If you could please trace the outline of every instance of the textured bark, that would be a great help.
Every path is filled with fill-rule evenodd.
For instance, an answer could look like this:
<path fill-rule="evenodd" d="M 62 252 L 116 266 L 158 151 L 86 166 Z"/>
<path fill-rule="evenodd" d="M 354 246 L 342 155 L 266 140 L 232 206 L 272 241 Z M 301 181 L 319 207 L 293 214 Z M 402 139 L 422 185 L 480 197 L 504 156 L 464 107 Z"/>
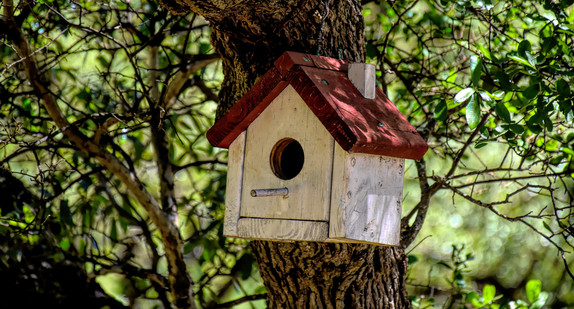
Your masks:
<path fill-rule="evenodd" d="M 276 58 L 286 51 L 302 52 L 355 61 L 364 61 L 365 57 L 362 14 L 359 0 L 281 0 L 269 1 L 247 0 L 160 0 L 163 5 L 176 13 L 192 11 L 205 17 L 212 24 L 212 43 L 222 59 L 225 78 L 219 95 L 220 103 L 217 113 L 217 119 L 248 91 L 259 77 L 269 69 Z M 261 270 L 261 274 L 268 290 L 268 308 L 410 308 L 405 286 L 406 262 L 403 249 L 359 244 L 344 244 L 301 242 L 286 243 L 263 241 L 253 241 L 253 249 Z"/>
<path fill-rule="evenodd" d="M 190 7 L 199 7 L 196 11 L 210 21 L 213 30 L 212 43 L 223 61 L 224 80 L 220 94 L 220 106 L 217 112 L 218 118 L 254 84 L 257 78 L 267 71 L 275 60 L 285 51 L 305 52 L 349 60 L 360 61 L 365 58 L 363 32 L 364 28 L 359 1 L 303 0 L 284 0 L 264 2 L 252 0 L 248 1 L 227 1 L 223 4 L 217 1 L 213 4 L 209 1 L 187 1 Z M 217 6 L 215 10 L 206 9 Z"/>
<path fill-rule="evenodd" d="M 252 247 L 260 267 L 261 274 L 268 292 L 268 308 L 410 308 L 405 286 L 406 262 L 403 249 L 359 244 L 343 244 L 303 242 L 289 243 L 261 241 L 252 241 Z"/>

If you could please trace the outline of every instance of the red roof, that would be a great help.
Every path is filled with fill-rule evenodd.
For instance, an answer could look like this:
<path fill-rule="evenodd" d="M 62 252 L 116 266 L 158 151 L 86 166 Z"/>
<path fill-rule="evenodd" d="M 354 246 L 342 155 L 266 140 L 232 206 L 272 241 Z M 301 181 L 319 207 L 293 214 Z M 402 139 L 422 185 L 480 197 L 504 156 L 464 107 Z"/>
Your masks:
<path fill-rule="evenodd" d="M 347 77 L 347 69 L 349 62 L 330 58 L 292 52 L 286 52 L 276 60 L 273 67 L 207 132 L 207 138 L 213 146 L 227 148 L 251 123 L 288 85 L 292 86 L 343 149 L 350 152 L 364 153 L 418 160 L 422 158 L 428 149 L 428 145 L 384 93 L 377 86 L 375 99 L 364 98 Z"/>

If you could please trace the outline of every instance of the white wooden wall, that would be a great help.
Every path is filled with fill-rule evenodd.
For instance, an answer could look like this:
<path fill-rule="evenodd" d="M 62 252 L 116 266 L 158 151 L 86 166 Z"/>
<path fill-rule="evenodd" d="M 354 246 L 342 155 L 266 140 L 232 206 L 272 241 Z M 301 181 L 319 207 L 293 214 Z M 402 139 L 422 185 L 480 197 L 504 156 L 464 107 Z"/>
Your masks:
<path fill-rule="evenodd" d="M 330 194 L 330 185 L 334 139 L 291 86 L 287 86 L 283 91 L 248 127 L 246 137 L 245 158 L 241 199 L 241 217 L 286 219 L 297 220 L 327 221 L 329 216 Z M 301 144 L 304 154 L 304 162 L 302 170 L 295 178 L 288 180 L 279 179 L 273 172 L 270 165 L 270 154 L 276 143 L 283 138 L 293 138 Z M 249 192 L 254 189 L 286 188 L 290 191 L 288 197 L 279 196 L 263 197 L 252 197 Z"/>
<path fill-rule="evenodd" d="M 400 240 L 400 226 L 403 182 L 404 160 L 374 155 L 353 153 L 348 153 L 335 144 L 335 153 L 333 175 L 332 199 L 329 227 L 329 237 L 341 241 L 367 242 L 388 245 L 398 245 Z"/>

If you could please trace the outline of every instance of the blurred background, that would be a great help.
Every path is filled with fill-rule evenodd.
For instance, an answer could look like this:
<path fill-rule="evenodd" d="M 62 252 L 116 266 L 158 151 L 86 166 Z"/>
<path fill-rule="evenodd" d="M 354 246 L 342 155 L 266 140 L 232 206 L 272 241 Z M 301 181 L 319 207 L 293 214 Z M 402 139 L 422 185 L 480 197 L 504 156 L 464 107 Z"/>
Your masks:
<path fill-rule="evenodd" d="M 432 197 L 424 226 L 409 249 L 408 288 L 415 308 L 488 307 L 472 303 L 471 291 L 483 296 L 491 285 L 504 299 L 529 301 L 527 282 L 539 279 L 547 308 L 574 308 L 574 280 L 565 268 L 574 269 L 572 208 L 574 139 L 572 101 L 574 20 L 572 1 L 492 1 L 411 0 L 407 1 L 364 1 L 368 62 L 377 65 L 378 85 L 427 139 L 431 149 L 423 159 L 430 182 L 443 181 L 447 184 Z M 220 61 L 209 42 L 210 26 L 202 17 L 192 14 L 173 16 L 155 2 L 142 1 L 44 0 L 15 2 L 15 16 L 38 64 L 68 121 L 120 159 L 152 193 L 159 192 L 158 159 L 154 154 L 154 115 L 161 115 L 174 177 L 177 216 L 197 303 L 203 308 L 265 308 L 265 291 L 247 241 L 222 236 L 227 151 L 210 146 L 204 134 L 213 124 L 219 88 L 223 78 Z M 71 144 L 56 128 L 31 87 L 13 45 L 12 32 L 1 30 L 0 62 L 0 302 L 5 308 L 56 305 L 66 308 L 88 303 L 95 308 L 154 308 L 169 307 L 166 285 L 167 270 L 161 238 L 144 210 L 115 176 Z M 407 162 L 402 215 L 413 220 L 412 210 L 420 200 L 420 179 L 415 162 Z M 454 160 L 460 160 L 457 171 L 449 172 Z M 478 111 L 470 111 L 469 104 L 478 104 Z"/>

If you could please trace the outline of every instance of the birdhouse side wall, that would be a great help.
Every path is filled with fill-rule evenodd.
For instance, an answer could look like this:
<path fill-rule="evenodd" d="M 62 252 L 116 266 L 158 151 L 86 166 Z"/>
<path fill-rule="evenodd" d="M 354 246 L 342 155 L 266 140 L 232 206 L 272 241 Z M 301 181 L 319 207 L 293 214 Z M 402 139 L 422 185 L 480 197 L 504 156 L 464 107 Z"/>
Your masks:
<path fill-rule="evenodd" d="M 335 144 L 330 220 L 329 229 L 329 238 L 334 241 L 363 242 L 395 246 L 399 244 L 400 238 L 400 225 L 404 170 L 404 159 L 358 153 L 348 153 Z"/>
<path fill-rule="evenodd" d="M 224 235 L 230 237 L 239 237 L 238 230 L 238 224 L 240 213 L 241 194 L 242 188 L 245 141 L 246 132 L 244 131 L 230 144 L 228 154 L 228 161 L 227 178 L 225 204 L 224 229 Z"/>

